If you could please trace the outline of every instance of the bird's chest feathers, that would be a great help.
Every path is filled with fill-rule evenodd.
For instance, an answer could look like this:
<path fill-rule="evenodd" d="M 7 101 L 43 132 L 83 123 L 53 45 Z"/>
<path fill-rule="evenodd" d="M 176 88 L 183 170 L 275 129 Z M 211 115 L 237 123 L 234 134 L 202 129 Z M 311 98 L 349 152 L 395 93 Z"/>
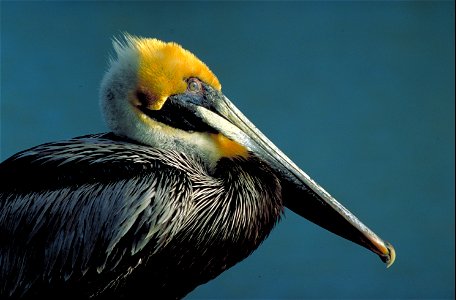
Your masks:
<path fill-rule="evenodd" d="M 220 160 L 213 175 L 217 180 L 210 182 L 201 182 L 194 185 L 195 192 L 193 212 L 189 219 L 188 227 L 186 229 L 191 238 L 196 238 L 197 244 L 214 247 L 225 247 L 229 244 L 238 245 L 245 243 L 247 248 L 256 248 L 267 236 L 279 219 L 283 211 L 281 188 L 279 181 L 270 168 L 254 157 L 239 157 L 235 158 L 225 158 Z"/>
<path fill-rule="evenodd" d="M 150 262 L 161 278 L 164 273 L 158 270 L 165 269 L 174 271 L 168 272 L 173 279 L 166 282 L 173 282 L 178 279 L 188 281 L 196 280 L 200 284 L 209 280 L 248 256 L 255 250 L 268 235 L 280 218 L 283 211 L 281 188 L 279 181 L 270 168 L 255 158 L 233 158 L 220 160 L 214 173 L 209 176 L 192 175 L 192 198 L 181 215 L 183 219 L 179 229 L 156 253 Z"/>

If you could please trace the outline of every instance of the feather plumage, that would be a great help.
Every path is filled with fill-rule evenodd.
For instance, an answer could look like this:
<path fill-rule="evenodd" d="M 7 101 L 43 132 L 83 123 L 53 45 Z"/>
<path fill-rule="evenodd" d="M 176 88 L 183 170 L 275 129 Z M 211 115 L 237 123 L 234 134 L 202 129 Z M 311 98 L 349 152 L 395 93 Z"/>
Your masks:
<path fill-rule="evenodd" d="M 281 193 L 279 181 L 269 167 L 253 158 L 222 159 L 215 170 L 207 170 L 199 159 L 176 151 L 154 149 L 107 133 L 76 138 L 67 141 L 44 144 L 19 153 L 0 164 L 1 189 L 0 216 L 2 245 L 0 249 L 0 295 L 27 296 L 40 293 L 52 294 L 71 291 L 81 296 L 131 294 L 132 287 L 138 287 L 138 276 L 131 276 L 146 272 L 147 276 L 141 277 L 139 281 L 146 280 L 148 288 L 155 287 L 159 295 L 173 298 L 183 296 L 197 285 L 214 277 L 227 268 L 244 258 L 264 240 L 282 213 Z M 186 278 L 187 285 L 175 286 L 177 278 Z M 205 268 L 207 272 L 194 278 L 193 274 Z M 103 274 L 103 282 L 98 280 L 96 274 Z M 89 289 L 79 289 L 86 285 Z"/>

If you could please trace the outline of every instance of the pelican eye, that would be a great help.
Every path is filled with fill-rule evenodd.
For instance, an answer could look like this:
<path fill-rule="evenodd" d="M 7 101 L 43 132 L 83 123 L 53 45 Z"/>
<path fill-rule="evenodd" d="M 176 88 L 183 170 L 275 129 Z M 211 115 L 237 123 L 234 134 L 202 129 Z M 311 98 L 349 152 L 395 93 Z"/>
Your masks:
<path fill-rule="evenodd" d="M 200 81 L 198 79 L 194 78 L 189 78 L 191 79 L 188 79 L 187 87 L 188 91 L 195 93 L 200 92 L 202 89 L 202 85 Z"/>

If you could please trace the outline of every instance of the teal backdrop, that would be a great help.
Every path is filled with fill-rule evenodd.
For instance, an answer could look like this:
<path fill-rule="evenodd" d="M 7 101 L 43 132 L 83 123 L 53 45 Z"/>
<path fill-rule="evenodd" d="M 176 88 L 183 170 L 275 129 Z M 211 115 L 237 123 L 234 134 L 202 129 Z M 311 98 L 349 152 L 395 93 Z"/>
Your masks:
<path fill-rule="evenodd" d="M 194 290 L 186 299 L 455 299 L 454 139 L 455 120 L 454 1 L 318 2 L 1 2 L 1 161 L 21 150 L 43 143 L 108 130 L 101 119 L 98 101 L 99 84 L 112 54 L 111 38 L 121 36 L 123 32 L 177 42 L 194 53 L 212 69 L 222 83 L 222 90 L 270 139 L 301 167 L 378 234 L 393 243 L 397 251 L 397 262 L 388 270 L 375 255 L 318 227 L 288 211 L 267 240 L 251 256 L 216 279 Z"/>

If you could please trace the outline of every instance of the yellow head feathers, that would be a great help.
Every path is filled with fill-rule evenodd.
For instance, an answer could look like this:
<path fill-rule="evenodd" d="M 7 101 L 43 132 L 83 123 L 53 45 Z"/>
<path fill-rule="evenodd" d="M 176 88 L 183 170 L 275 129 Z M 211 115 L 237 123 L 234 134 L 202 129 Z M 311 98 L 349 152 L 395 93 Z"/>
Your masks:
<path fill-rule="evenodd" d="M 162 107 L 168 97 L 174 94 L 183 93 L 187 87 L 186 79 L 194 76 L 217 90 L 221 90 L 221 86 L 217 78 L 206 65 L 193 54 L 187 50 L 183 49 L 180 45 L 172 42 L 166 43 L 156 39 L 146 38 L 141 38 L 125 35 L 126 46 L 116 41 L 115 48 L 118 55 L 121 56 L 121 53 L 126 50 L 135 50 L 138 57 L 138 83 L 137 90 L 147 95 L 148 101 L 147 105 L 149 109 L 158 110 Z"/>

